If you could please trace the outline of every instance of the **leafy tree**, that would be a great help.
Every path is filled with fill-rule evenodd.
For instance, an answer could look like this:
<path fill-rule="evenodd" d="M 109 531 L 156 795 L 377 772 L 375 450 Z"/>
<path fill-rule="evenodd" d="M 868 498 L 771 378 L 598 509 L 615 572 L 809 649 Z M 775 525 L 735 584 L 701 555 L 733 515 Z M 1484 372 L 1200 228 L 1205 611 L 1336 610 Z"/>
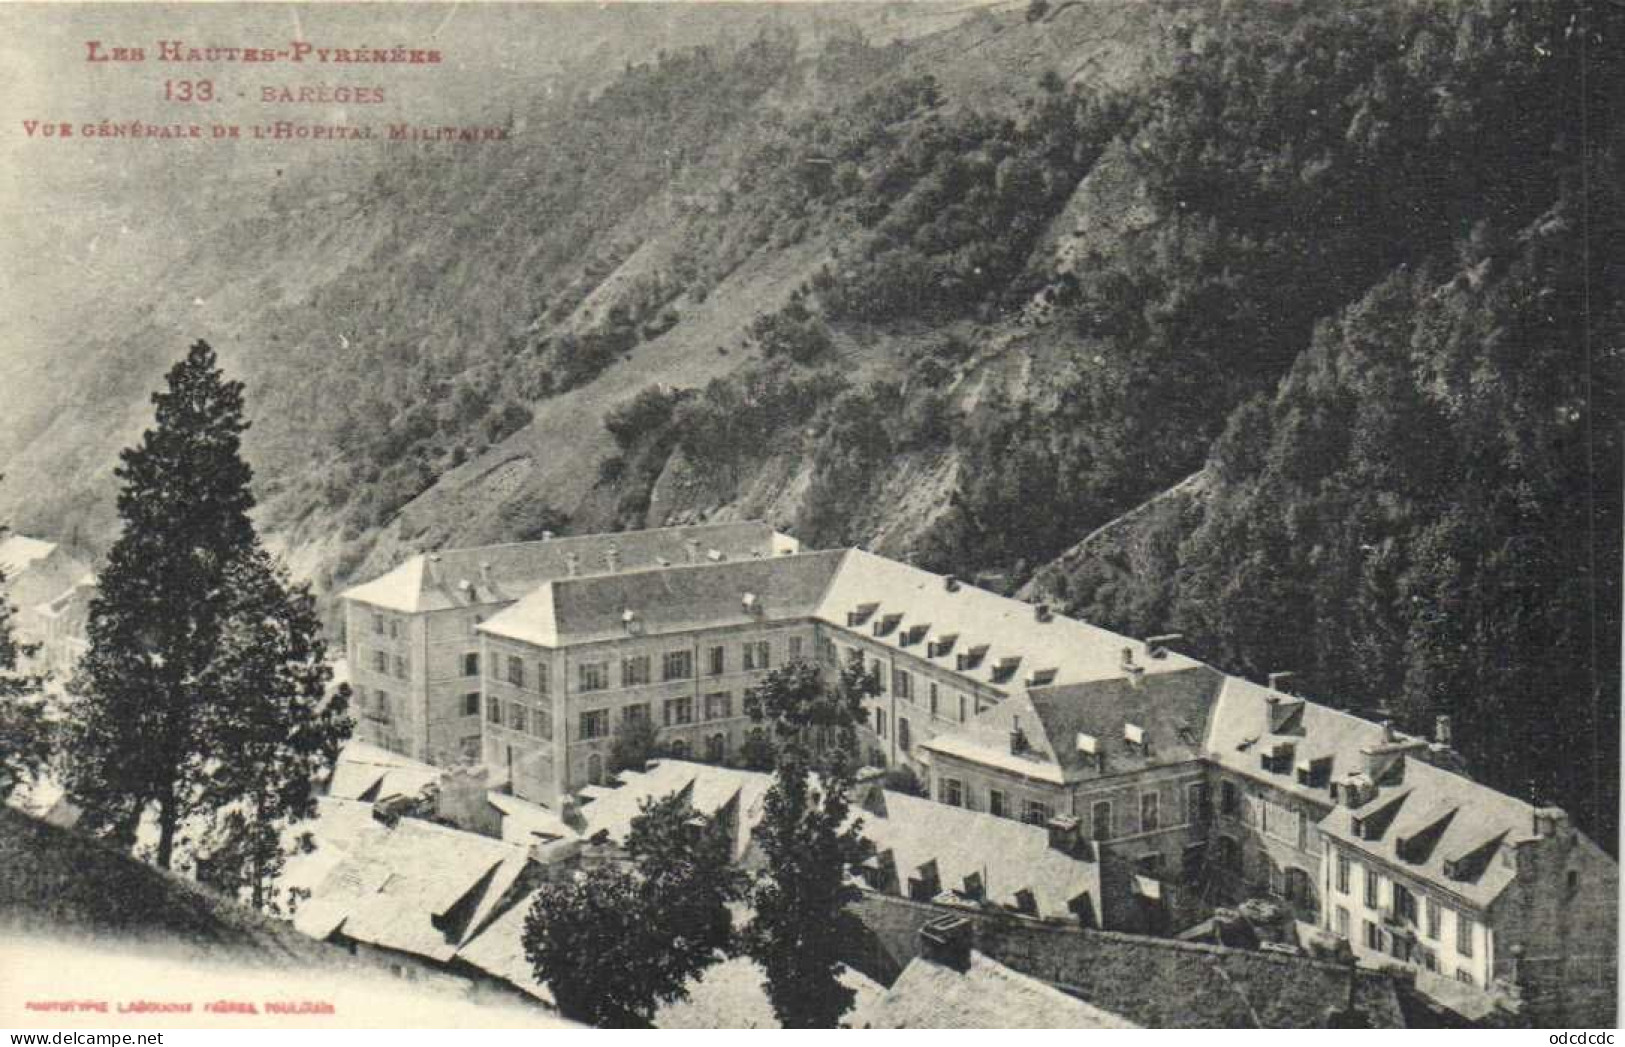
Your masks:
<path fill-rule="evenodd" d="M 697 826 L 694 813 L 682 796 L 675 794 L 645 803 L 626 840 L 630 865 L 600 865 L 566 880 L 544 883 L 525 922 L 522 944 L 538 979 L 549 984 L 564 1014 L 598 1026 L 646 1027 L 659 1005 L 687 997 L 687 984 L 721 959 L 734 944 L 728 906 L 741 896 L 743 881 L 730 862 L 730 842 L 726 831 L 713 820 Z"/>
<path fill-rule="evenodd" d="M 87 827 L 130 843 L 143 816 L 154 814 L 157 828 L 156 862 L 170 868 L 180 827 L 194 817 L 206 822 L 241 809 L 245 829 L 261 835 L 313 813 L 312 779 L 331 763 L 349 732 L 347 688 L 326 695 L 331 675 L 311 595 L 302 587 L 293 587 L 261 546 L 249 519 L 251 471 L 239 452 L 245 421 L 241 383 L 224 380 L 212 349 L 200 340 L 168 374 L 165 390 L 153 395 L 157 424 L 121 456 L 119 509 L 124 531 L 111 550 L 88 620 L 90 646 L 73 686 L 66 779 Z M 270 864 L 261 856 L 238 875 L 257 898 Z M 244 852 L 264 856 L 269 848 L 263 839 Z"/>
<path fill-rule="evenodd" d="M 651 719 L 646 717 L 630 720 L 623 717 L 614 732 L 610 755 L 610 768 L 615 772 L 626 770 L 641 770 L 648 761 L 656 756 L 659 750 L 658 731 Z"/>
<path fill-rule="evenodd" d="M 861 928 L 847 907 L 860 896 L 847 875 L 851 866 L 862 859 L 865 849 L 857 820 L 850 818 L 850 800 L 857 760 L 857 726 L 863 717 L 862 698 L 875 692 L 874 682 L 855 659 L 831 688 L 814 666 L 797 662 L 776 670 L 746 694 L 752 719 L 769 722 L 778 741 L 774 782 L 766 797 L 764 816 L 754 833 L 767 862 L 753 893 L 755 916 L 746 931 L 747 950 L 766 971 L 766 988 L 776 1016 L 784 1028 L 833 1028 L 852 1003 L 854 993 L 838 980 L 845 966 L 842 960 Z"/>
<path fill-rule="evenodd" d="M 39 694 L 42 682 L 40 676 L 16 672 L 19 659 L 32 655 L 35 646 L 19 644 L 12 629 L 13 608 L 4 597 L 5 575 L 0 571 L 0 803 L 4 802 L 17 787 L 33 779 L 48 760 L 51 752 L 50 732 L 45 716 L 45 701 Z M 0 527 L 0 537 L 6 530 Z"/>

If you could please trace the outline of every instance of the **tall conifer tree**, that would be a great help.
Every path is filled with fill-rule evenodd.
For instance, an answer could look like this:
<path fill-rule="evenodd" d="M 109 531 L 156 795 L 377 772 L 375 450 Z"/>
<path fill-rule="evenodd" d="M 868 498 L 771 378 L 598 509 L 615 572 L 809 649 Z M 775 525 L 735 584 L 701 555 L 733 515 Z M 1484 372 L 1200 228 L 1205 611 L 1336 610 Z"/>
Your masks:
<path fill-rule="evenodd" d="M 181 828 L 196 819 L 208 827 L 239 825 L 222 854 L 242 855 L 247 870 L 266 870 L 270 851 L 279 851 L 281 825 L 313 814 L 312 779 L 333 761 L 349 730 L 346 687 L 327 695 L 331 673 L 308 591 L 292 586 L 262 548 L 249 518 L 251 470 L 240 455 L 241 434 L 246 430 L 241 383 L 224 380 L 211 347 L 201 341 L 168 373 L 165 390 L 155 394 L 156 425 L 121 455 L 119 509 L 124 530 L 109 555 L 88 623 L 90 645 L 75 683 L 67 783 L 89 826 L 130 844 L 144 816 L 156 819 L 156 864 L 170 868 Z M 264 877 L 239 871 L 226 879 L 257 887 Z"/>

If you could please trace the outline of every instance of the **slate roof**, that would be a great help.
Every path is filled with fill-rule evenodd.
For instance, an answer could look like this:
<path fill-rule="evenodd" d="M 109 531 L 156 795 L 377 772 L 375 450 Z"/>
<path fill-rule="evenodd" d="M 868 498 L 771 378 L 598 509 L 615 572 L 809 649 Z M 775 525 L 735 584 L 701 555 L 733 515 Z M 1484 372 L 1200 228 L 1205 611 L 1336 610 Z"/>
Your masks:
<path fill-rule="evenodd" d="M 0 570 L 9 578 L 14 578 L 30 567 L 34 563 L 50 555 L 57 547 L 56 543 L 14 534 L 0 539 Z"/>
<path fill-rule="evenodd" d="M 429 785 L 440 781 L 444 774 L 443 770 L 364 742 L 351 741 L 342 750 L 335 764 L 328 788 L 328 794 L 337 799 L 374 801 L 394 795 L 417 796 Z"/>
<path fill-rule="evenodd" d="M 1297 763 L 1330 758 L 1328 782 L 1363 770 L 1362 748 L 1383 744 L 1386 734 L 1380 724 L 1235 677 L 1227 677 L 1210 717 L 1205 747 L 1209 757 L 1223 767 L 1269 783 L 1272 787 L 1328 805 L 1331 801 L 1329 785 L 1312 786 L 1299 783 L 1295 768 Z M 1260 755 L 1279 741 L 1293 744 L 1293 773 L 1277 774 L 1263 770 Z M 1270 734 L 1268 702 L 1271 698 L 1298 705 L 1297 711 L 1282 725 L 1283 733 Z"/>
<path fill-rule="evenodd" d="M 896 1029 L 1137 1029 L 1137 1024 L 1062 992 L 1045 983 L 1011 969 L 973 949 L 965 972 L 921 957 L 912 960 L 889 990 L 869 1005 L 855 1008 L 846 1023 L 855 1028 Z"/>
<path fill-rule="evenodd" d="M 838 550 L 679 566 L 657 571 L 624 571 L 612 574 L 549 581 L 479 626 L 485 633 L 548 647 L 624 638 L 630 635 L 660 635 L 697 629 L 809 618 L 846 553 Z M 757 597 L 753 608 L 745 607 L 746 594 Z"/>
<path fill-rule="evenodd" d="M 912 627 L 925 626 L 924 637 L 906 649 L 926 658 L 928 641 L 952 634 L 958 637 L 952 649 L 930 661 L 1006 693 L 1026 687 L 1029 674 L 1039 670 L 1056 670 L 1050 684 L 1058 685 L 1122 677 L 1123 651 L 1129 649 L 1149 680 L 1160 674 L 1199 666 L 1198 662 L 1173 652 L 1160 659 L 1150 659 L 1144 643 L 1060 614 L 1040 623 L 1034 606 L 963 583 L 949 592 L 945 577 L 857 549 L 850 550 L 818 606 L 817 617 L 830 624 L 871 635 L 873 622 L 900 615 L 884 641 L 899 645 Z M 956 654 L 982 644 L 988 648 L 978 667 L 957 670 Z M 848 627 L 848 613 L 868 604 L 876 605 L 863 625 Z M 1009 679 L 1001 679 L 995 669 L 1006 659 L 1018 659 Z"/>
<path fill-rule="evenodd" d="M 1503 864 L 1500 847 L 1533 837 L 1536 807 L 1461 776 L 1411 757 L 1399 762 L 1380 783 L 1375 798 L 1359 808 L 1334 809 L 1320 824 L 1321 831 L 1351 848 L 1384 859 L 1395 867 L 1483 908 L 1491 904 L 1515 879 L 1515 869 Z M 1357 837 L 1352 830 L 1353 819 L 1368 819 L 1375 838 Z M 1456 876 L 1446 873 L 1446 862 L 1454 864 Z"/>
<path fill-rule="evenodd" d="M 392 827 L 374 818 L 371 804 L 327 797 L 319 801 L 319 816 L 313 828 L 318 846 L 310 861 L 290 862 L 283 882 L 309 886 L 312 895 L 298 908 L 294 924 L 307 934 L 324 939 L 337 929 L 351 939 L 446 962 L 496 914 L 499 905 L 524 872 L 529 861 L 527 848 L 411 818 L 402 818 Z M 313 877 L 313 868 L 326 873 Z"/>
<path fill-rule="evenodd" d="M 962 727 L 921 743 L 922 748 L 1001 768 L 1049 782 L 1060 783 L 1192 761 L 1200 757 L 1212 706 L 1225 679 L 1218 671 L 1198 664 L 1168 672 L 1146 672 L 1137 683 L 1124 676 L 1041 688 L 1014 695 L 982 713 Z M 1079 750 L 1079 735 L 1089 735 L 1105 763 Z M 1026 741 L 1025 750 L 1012 752 L 1012 733 L 1018 727 Z M 1129 743 L 1125 728 L 1136 727 L 1149 745 Z"/>
<path fill-rule="evenodd" d="M 1097 914 L 1100 901 L 1100 871 L 1097 863 L 1078 860 L 1050 847 L 1047 828 L 895 792 L 884 792 L 883 816 L 872 802 L 853 812 L 862 818 L 861 832 L 875 847 L 878 857 L 890 856 L 897 877 L 898 893 L 908 895 L 908 880 L 926 863 L 935 862 L 942 891 L 961 890 L 970 874 L 981 876 L 987 900 L 1015 908 L 1017 891 L 1032 891 L 1040 917 L 1074 918 L 1069 902 L 1088 894 Z"/>
<path fill-rule="evenodd" d="M 655 800 L 680 792 L 694 812 L 714 816 L 737 798 L 739 819 L 734 859 L 739 860 L 748 846 L 751 832 L 762 817 L 765 796 L 772 783 L 771 775 L 674 760 L 660 760 L 642 772 L 621 772 L 621 786 L 606 790 L 580 808 L 585 824 L 580 836 L 590 839 L 602 832 L 613 842 L 624 841 L 645 800 Z"/>
<path fill-rule="evenodd" d="M 544 582 L 569 577 L 572 553 L 581 576 L 609 572 L 606 554 L 615 549 L 619 573 L 687 562 L 690 541 L 695 542 L 702 560 L 712 549 L 730 559 L 769 557 L 796 549 L 796 543 L 761 521 L 697 525 L 549 539 L 542 541 L 453 549 L 412 556 L 384 575 L 346 590 L 341 597 L 407 613 L 513 602 Z M 489 584 L 479 565 L 489 564 Z"/>
<path fill-rule="evenodd" d="M 509 907 L 458 951 L 457 958 L 484 972 L 500 979 L 550 1006 L 557 1005 L 549 985 L 536 979 L 523 947 L 523 934 L 526 918 L 535 900 L 536 892 L 531 891 Z"/>

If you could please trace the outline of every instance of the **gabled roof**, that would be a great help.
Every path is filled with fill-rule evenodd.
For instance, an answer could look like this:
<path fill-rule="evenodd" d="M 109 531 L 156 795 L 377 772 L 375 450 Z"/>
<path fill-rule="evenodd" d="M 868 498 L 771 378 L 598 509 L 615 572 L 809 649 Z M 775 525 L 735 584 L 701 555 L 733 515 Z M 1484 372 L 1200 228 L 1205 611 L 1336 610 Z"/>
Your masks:
<path fill-rule="evenodd" d="M 1407 758 L 1397 763 L 1371 800 L 1357 809 L 1337 808 L 1319 823 L 1321 832 L 1353 848 L 1384 859 L 1400 869 L 1481 907 L 1488 906 L 1515 878 L 1516 871 L 1499 857 L 1502 846 L 1533 838 L 1536 807 L 1420 759 Z M 1353 833 L 1353 820 L 1364 819 L 1372 839 Z"/>
<path fill-rule="evenodd" d="M 857 549 L 850 550 L 817 608 L 817 616 L 826 623 L 872 636 L 874 622 L 896 621 L 881 639 L 895 645 L 908 636 L 912 625 L 929 624 L 928 639 L 906 649 L 924 658 L 930 655 L 925 643 L 950 635 L 958 637 L 951 650 L 929 660 L 961 675 L 1006 692 L 1024 688 L 1031 673 L 1055 669 L 1052 683 L 1059 685 L 1122 677 L 1124 650 L 1129 650 L 1147 679 L 1201 664 L 1173 651 L 1153 660 L 1143 643 L 1056 613 L 1041 621 L 1034 606 L 963 583 L 950 591 L 946 577 Z M 956 655 L 975 647 L 987 648 L 976 667 L 959 670 Z M 848 614 L 872 604 L 878 607 L 859 625 L 848 625 Z M 1001 677 L 1000 664 L 1014 667 Z"/>
<path fill-rule="evenodd" d="M 1364 769 L 1363 748 L 1384 744 L 1385 736 L 1383 725 L 1235 677 L 1226 677 L 1210 716 L 1205 748 L 1208 756 L 1222 767 L 1268 783 L 1273 787 L 1324 804 L 1331 803 L 1329 783 Z M 1284 773 L 1272 773 L 1262 769 L 1261 754 L 1277 743 L 1290 743 L 1293 748 L 1292 766 Z M 1302 705 L 1283 726 L 1284 733 L 1272 734 L 1269 729 L 1269 699 Z M 1300 783 L 1294 767 L 1300 762 L 1328 760 L 1326 782 L 1317 786 Z"/>
<path fill-rule="evenodd" d="M 556 1004 L 550 986 L 535 977 L 534 969 L 525 954 L 523 936 L 526 919 L 535 901 L 536 891 L 531 891 L 504 911 L 457 952 L 457 958 L 512 985 L 521 991 L 551 1006 Z"/>
<path fill-rule="evenodd" d="M 908 894 L 907 881 L 923 866 L 934 861 L 941 891 L 962 890 L 967 876 L 979 875 L 988 901 L 1015 908 L 1018 891 L 1031 891 L 1041 917 L 1075 918 L 1070 903 L 1087 894 L 1097 914 L 1100 901 L 1100 874 L 1098 864 L 1073 858 L 1049 846 L 1048 828 L 894 792 L 883 792 L 883 815 L 872 802 L 853 811 L 861 820 L 861 832 L 874 846 L 878 857 L 891 856 L 900 894 Z"/>
<path fill-rule="evenodd" d="M 712 549 L 728 560 L 771 557 L 795 549 L 795 542 L 760 521 L 698 525 L 557 538 L 540 541 L 454 549 L 413 556 L 380 577 L 346 590 L 341 597 L 386 609 L 409 613 L 459 607 L 511 603 L 544 582 L 571 577 L 572 556 L 578 576 L 611 573 L 610 555 L 613 550 L 615 572 L 638 571 L 687 562 L 692 549 L 703 562 Z"/>
<path fill-rule="evenodd" d="M 763 801 L 772 783 L 771 775 L 664 758 L 642 772 L 628 771 L 619 774 L 621 786 L 602 791 L 579 809 L 586 824 L 580 835 L 589 839 L 603 832 L 611 842 L 623 842 L 631 830 L 631 822 L 640 814 L 645 801 L 657 800 L 675 793 L 683 795 L 692 811 L 713 817 L 736 800 L 739 820 L 735 859 L 740 858 L 749 842 L 750 834 L 763 815 Z"/>
<path fill-rule="evenodd" d="M 479 626 L 481 632 L 547 647 L 624 638 L 810 617 L 819 599 L 847 553 L 837 550 L 677 566 L 667 569 L 559 579 L 548 582 Z M 753 606 L 746 606 L 746 595 L 754 596 Z"/>
<path fill-rule="evenodd" d="M 14 534 L 0 539 L 0 572 L 13 579 L 38 561 L 47 557 L 58 548 L 56 543 Z"/>
<path fill-rule="evenodd" d="M 1212 707 L 1225 678 L 1217 671 L 1199 664 L 1167 672 L 1145 673 L 1137 682 L 1123 676 L 1031 690 L 1013 695 L 963 726 L 921 743 L 924 749 L 995 766 L 1040 780 L 1059 783 L 1187 762 L 1199 758 Z M 1105 762 L 1080 750 L 1079 735 L 1088 736 Z M 1022 752 L 1013 751 L 1012 737 L 1018 727 L 1026 744 Z M 1127 741 L 1128 729 L 1133 727 L 1149 745 Z"/>
<path fill-rule="evenodd" d="M 323 797 L 314 831 L 318 846 L 311 858 L 327 870 L 310 888 L 311 896 L 296 911 L 295 925 L 312 936 L 325 937 L 336 929 L 348 938 L 445 962 L 454 957 L 459 948 L 485 927 L 525 869 L 529 859 L 527 848 L 412 818 L 400 818 L 392 827 L 376 819 L 371 804 Z M 310 878 L 310 869 L 291 861 L 284 879 Z"/>
<path fill-rule="evenodd" d="M 352 741 L 346 744 L 335 763 L 328 787 L 328 794 L 336 799 L 373 801 L 394 795 L 417 796 L 429 785 L 440 782 L 446 772 L 441 769 L 364 742 Z"/>
<path fill-rule="evenodd" d="M 967 969 L 963 971 L 921 957 L 912 960 L 888 991 L 868 1006 L 856 1008 L 846 1023 L 855 1028 L 896 1029 L 1139 1029 L 1134 1022 L 1066 994 L 1041 981 L 1011 969 L 972 949 Z"/>

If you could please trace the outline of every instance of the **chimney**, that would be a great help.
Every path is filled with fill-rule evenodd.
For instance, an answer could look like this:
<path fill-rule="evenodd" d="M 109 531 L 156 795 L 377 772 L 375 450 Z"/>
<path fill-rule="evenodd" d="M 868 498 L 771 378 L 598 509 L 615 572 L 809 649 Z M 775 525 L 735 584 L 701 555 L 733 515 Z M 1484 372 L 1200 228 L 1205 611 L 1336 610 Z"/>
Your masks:
<path fill-rule="evenodd" d="M 925 924 L 919 932 L 921 957 L 928 961 L 960 971 L 968 970 L 969 965 L 972 930 L 971 921 L 964 916 L 946 915 L 934 919 Z"/>
<path fill-rule="evenodd" d="M 541 537 L 541 541 L 551 541 L 555 536 L 555 532 L 548 530 L 543 530 Z"/>
<path fill-rule="evenodd" d="M 619 546 L 613 543 L 605 550 L 604 557 L 607 571 L 610 573 L 617 573 L 621 567 Z"/>
<path fill-rule="evenodd" d="M 1269 673 L 1267 678 L 1268 682 L 1268 686 L 1270 690 L 1282 693 L 1291 693 L 1285 690 L 1284 681 L 1290 679 L 1296 675 L 1293 671 L 1280 671 Z"/>
<path fill-rule="evenodd" d="M 1010 735 L 1010 751 L 1012 755 L 1021 755 L 1028 751 L 1029 745 L 1027 738 L 1020 724 L 1019 717 L 1015 717 Z"/>
<path fill-rule="evenodd" d="M 1144 667 L 1135 662 L 1133 648 L 1124 646 L 1121 657 L 1121 667 L 1131 684 L 1136 687 L 1140 686 L 1144 671 Z"/>
<path fill-rule="evenodd" d="M 1149 656 L 1154 659 L 1165 659 L 1169 651 L 1168 645 L 1183 638 L 1181 633 L 1169 633 L 1148 637 L 1145 642 L 1148 650 Z"/>
<path fill-rule="evenodd" d="M 492 595 L 495 596 L 495 587 L 492 578 L 491 564 L 487 561 L 481 561 L 478 566 L 482 586 Z"/>
<path fill-rule="evenodd" d="M 426 562 L 428 576 L 431 583 L 437 585 L 441 583 L 440 569 L 441 557 L 439 553 L 433 553 L 428 556 Z"/>
<path fill-rule="evenodd" d="M 699 550 L 700 546 L 698 540 L 690 538 L 691 539 L 685 539 L 684 543 L 686 562 L 690 564 L 695 564 L 699 562 L 700 554 Z"/>
<path fill-rule="evenodd" d="M 1038 623 L 1047 623 L 1051 621 L 1053 616 L 1050 606 L 1046 603 L 1039 603 L 1034 607 L 1035 619 Z"/>
<path fill-rule="evenodd" d="M 579 573 L 579 556 L 574 552 L 570 552 L 566 556 L 567 573 L 569 577 L 576 577 Z"/>
<path fill-rule="evenodd" d="M 959 590 L 961 583 L 959 578 L 955 575 L 949 574 L 944 577 L 944 584 L 946 591 L 951 593 Z"/>
<path fill-rule="evenodd" d="M 1544 839 L 1557 837 L 1568 827 L 1568 814 L 1562 809 L 1554 806 L 1534 809 L 1532 830 L 1535 836 Z"/>
<path fill-rule="evenodd" d="M 1062 815 L 1051 818 L 1046 824 L 1048 836 L 1048 846 L 1052 849 L 1074 858 L 1084 858 L 1084 843 L 1080 829 L 1080 820 L 1072 816 Z"/>
<path fill-rule="evenodd" d="M 1437 715 L 1435 722 L 1435 742 L 1441 746 L 1448 747 L 1452 746 L 1452 728 L 1451 717 L 1447 715 Z"/>
<path fill-rule="evenodd" d="M 981 872 L 973 872 L 966 875 L 962 880 L 963 885 L 962 894 L 971 900 L 980 903 L 985 899 L 986 889 Z"/>
<path fill-rule="evenodd" d="M 1295 700 L 1284 700 L 1277 695 L 1273 694 L 1266 697 L 1267 724 L 1267 734 L 1279 734 L 1290 720 L 1294 713 L 1302 707 L 1302 703 Z"/>

